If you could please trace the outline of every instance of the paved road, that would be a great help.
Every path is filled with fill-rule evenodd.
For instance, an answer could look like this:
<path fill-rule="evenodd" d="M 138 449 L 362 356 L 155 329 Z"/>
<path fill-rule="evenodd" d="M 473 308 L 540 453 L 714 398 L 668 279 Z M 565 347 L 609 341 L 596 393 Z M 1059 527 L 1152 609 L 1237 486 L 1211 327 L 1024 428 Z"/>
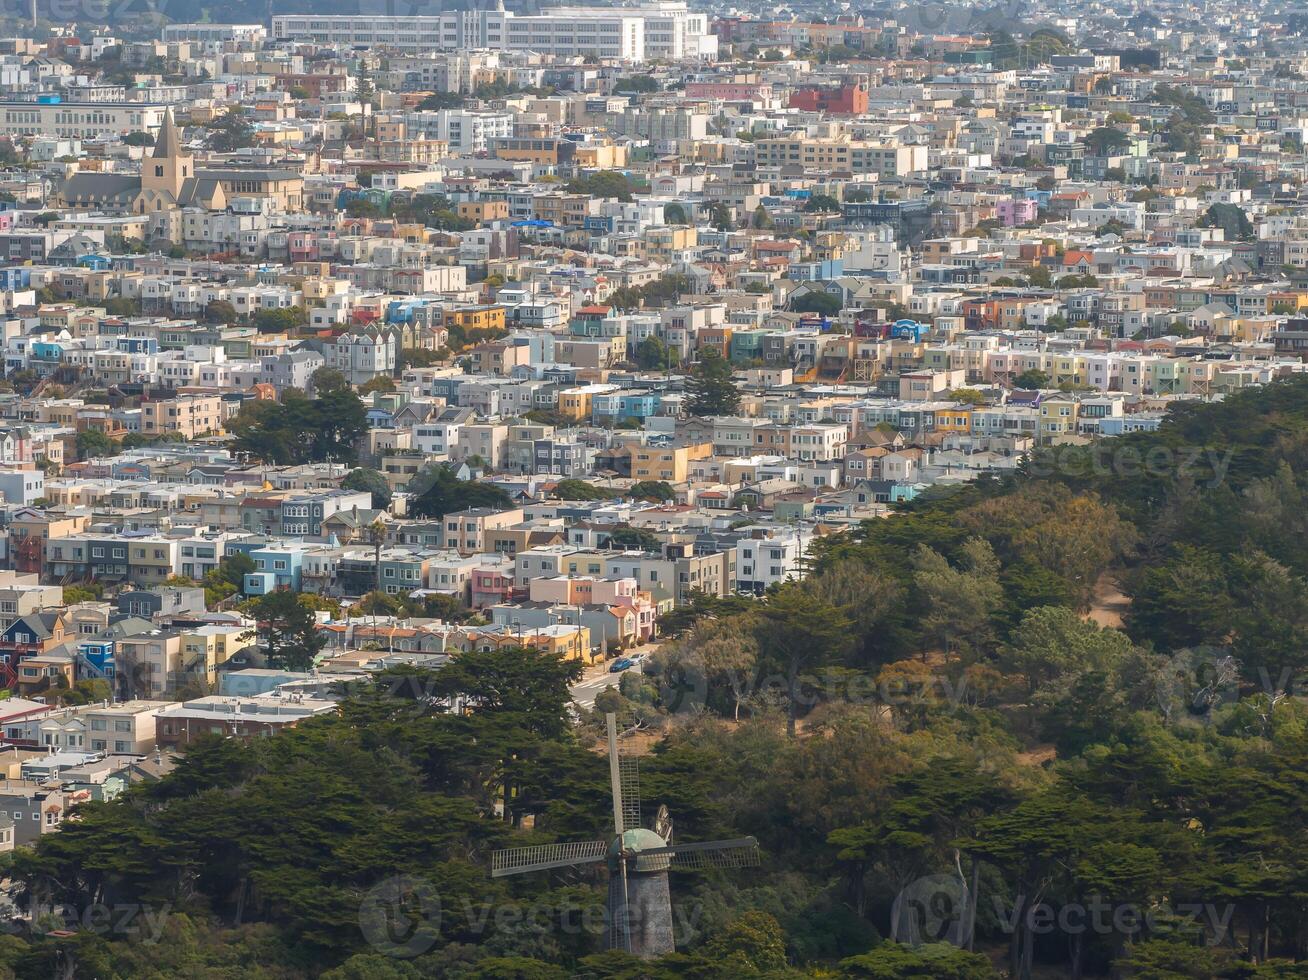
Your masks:
<path fill-rule="evenodd" d="M 613 674 L 608 673 L 608 665 L 604 664 L 603 672 L 588 677 L 570 689 L 574 700 L 580 707 L 591 708 L 597 695 L 609 686 L 618 687 L 622 673 L 635 672 L 639 673 L 642 665 L 638 664 L 621 673 Z"/>
<path fill-rule="evenodd" d="M 571 688 L 572 697 L 578 706 L 586 708 L 592 707 L 596 696 L 607 687 L 612 686 L 617 688 L 623 673 L 641 672 L 643 664 L 637 664 L 626 671 L 618 673 L 609 673 L 608 668 L 613 661 L 611 660 L 587 669 L 581 682 Z M 626 655 L 643 654 L 647 657 L 653 654 L 658 648 L 658 641 L 629 650 Z"/>

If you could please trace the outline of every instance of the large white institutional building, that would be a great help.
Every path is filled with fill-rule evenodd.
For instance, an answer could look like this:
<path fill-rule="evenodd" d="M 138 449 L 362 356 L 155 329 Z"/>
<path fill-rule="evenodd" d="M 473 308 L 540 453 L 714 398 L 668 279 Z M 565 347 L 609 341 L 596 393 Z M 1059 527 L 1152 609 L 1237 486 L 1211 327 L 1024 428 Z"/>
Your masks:
<path fill-rule="evenodd" d="M 519 15 L 502 10 L 478 10 L 414 16 L 280 15 L 273 17 L 272 34 L 273 40 L 311 40 L 319 43 L 383 47 L 417 53 L 438 50 L 471 50 L 530 51 L 553 56 L 588 56 L 637 62 L 655 59 L 713 58 L 717 52 L 717 38 L 709 32 L 707 14 L 690 11 L 682 0 L 658 0 L 652 3 L 613 7 L 554 7 L 533 15 Z"/>

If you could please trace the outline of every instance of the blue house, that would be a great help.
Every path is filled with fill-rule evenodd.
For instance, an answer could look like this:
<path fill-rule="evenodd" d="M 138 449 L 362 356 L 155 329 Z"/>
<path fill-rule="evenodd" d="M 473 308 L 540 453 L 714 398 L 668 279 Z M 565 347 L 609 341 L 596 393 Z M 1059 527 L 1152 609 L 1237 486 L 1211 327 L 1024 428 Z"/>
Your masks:
<path fill-rule="evenodd" d="M 248 554 L 255 564 L 255 571 L 245 576 L 244 590 L 247 595 L 263 595 L 279 589 L 287 589 L 298 592 L 302 587 L 302 571 L 303 549 L 297 546 L 265 546 L 251 549 Z"/>
<path fill-rule="evenodd" d="M 114 655 L 115 651 L 115 641 L 107 639 L 99 639 L 80 643 L 77 648 L 78 655 L 106 680 L 112 681 L 115 675 Z"/>
<path fill-rule="evenodd" d="M 374 407 L 366 409 L 366 419 L 367 425 L 371 428 L 394 428 L 394 414 L 390 410 Z"/>
<path fill-rule="evenodd" d="M 23 266 L 13 266 L 15 267 L 0 268 L 0 288 L 7 290 L 17 290 L 30 288 L 31 276 L 31 267 Z"/>
<path fill-rule="evenodd" d="M 388 304 L 384 319 L 386 323 L 403 324 L 414 322 L 416 309 L 424 305 L 422 300 L 394 300 Z"/>
<path fill-rule="evenodd" d="M 657 392 L 628 393 L 624 392 L 620 395 L 618 413 L 620 417 L 642 419 L 657 414 L 661 403 L 661 397 Z"/>
<path fill-rule="evenodd" d="M 116 350 L 132 354 L 158 354 L 158 339 L 153 337 L 117 337 L 116 342 Z"/>
<path fill-rule="evenodd" d="M 839 278 L 844 274 L 844 259 L 832 259 L 822 261 L 793 263 L 788 270 L 788 277 L 797 281 L 824 281 Z"/>
<path fill-rule="evenodd" d="M 925 484 L 893 484 L 890 489 L 890 502 L 894 503 L 911 501 L 923 490 L 927 488 Z"/>
<path fill-rule="evenodd" d="M 1145 415 L 1110 417 L 1101 418 L 1098 425 L 1100 436 L 1115 436 L 1133 432 L 1150 432 L 1157 431 L 1162 421 L 1162 416 Z"/>
<path fill-rule="evenodd" d="M 31 356 L 42 361 L 59 361 L 63 359 L 64 350 L 61 344 L 47 341 L 36 341 L 31 346 Z"/>

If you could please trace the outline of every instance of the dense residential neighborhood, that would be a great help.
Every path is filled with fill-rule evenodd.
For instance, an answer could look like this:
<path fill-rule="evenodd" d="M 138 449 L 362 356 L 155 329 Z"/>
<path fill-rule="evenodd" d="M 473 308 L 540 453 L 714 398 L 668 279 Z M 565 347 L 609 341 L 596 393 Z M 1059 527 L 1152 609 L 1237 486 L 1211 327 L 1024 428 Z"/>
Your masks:
<path fill-rule="evenodd" d="M 1308 654 L 1308 19 L 1283 4 L 713 5 L 666 0 L 579 6 L 184 3 L 155 11 L 5 11 L 0 43 L 0 918 L 0 977 L 446 978 L 1155 977 L 1300 977 L 1307 953 L 1301 860 Z M 1150 922 L 1076 931 L 1061 916 L 1103 900 Z M 469 910 L 547 906 L 539 931 Z M 143 914 L 140 927 L 93 925 L 89 912 L 124 905 Z M 568 930 L 580 893 L 605 916 L 600 930 Z M 653 775 L 642 814 L 634 757 Z M 603 861 L 608 883 L 571 868 Z"/>

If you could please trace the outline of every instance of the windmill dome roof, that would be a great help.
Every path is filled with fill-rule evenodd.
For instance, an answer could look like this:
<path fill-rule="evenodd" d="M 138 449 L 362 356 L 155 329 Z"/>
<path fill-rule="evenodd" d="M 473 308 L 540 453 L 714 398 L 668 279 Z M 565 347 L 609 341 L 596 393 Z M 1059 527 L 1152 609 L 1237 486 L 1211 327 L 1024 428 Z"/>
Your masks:
<path fill-rule="evenodd" d="M 666 842 L 654 831 L 644 828 L 632 828 L 624 832 L 620 838 L 615 838 L 610 848 L 610 856 L 616 856 L 620 841 L 622 850 L 637 852 L 667 846 Z"/>
<path fill-rule="evenodd" d="M 634 828 L 624 832 L 620 838 L 615 838 L 610 846 L 608 855 L 611 869 L 616 863 L 621 850 L 630 853 L 637 853 L 667 846 L 666 841 L 655 832 L 645 828 Z M 669 870 L 670 857 L 666 855 L 658 855 L 647 858 L 638 859 L 631 868 L 636 872 L 657 872 Z"/>

